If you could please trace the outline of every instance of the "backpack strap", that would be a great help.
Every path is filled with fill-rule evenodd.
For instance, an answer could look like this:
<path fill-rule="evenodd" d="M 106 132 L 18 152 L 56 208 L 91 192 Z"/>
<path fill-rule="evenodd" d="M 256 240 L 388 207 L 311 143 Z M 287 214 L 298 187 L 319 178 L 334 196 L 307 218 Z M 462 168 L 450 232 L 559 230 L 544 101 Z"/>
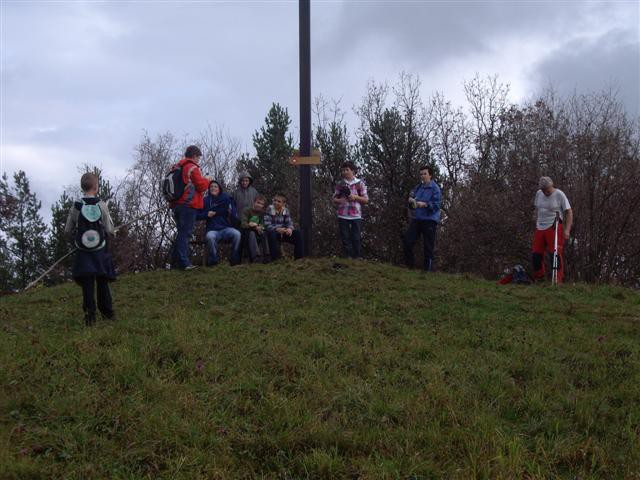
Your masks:
<path fill-rule="evenodd" d="M 187 171 L 187 176 L 186 174 L 187 181 L 185 182 L 185 186 L 189 184 L 192 184 L 191 177 L 192 173 L 197 166 L 194 161 L 188 160 L 183 166 L 183 168 L 187 166 L 187 164 L 191 164 L 190 168 Z"/>
<path fill-rule="evenodd" d="M 191 181 L 191 177 L 192 173 L 195 169 L 197 166 L 194 164 L 187 172 L 188 183 L 192 183 Z"/>

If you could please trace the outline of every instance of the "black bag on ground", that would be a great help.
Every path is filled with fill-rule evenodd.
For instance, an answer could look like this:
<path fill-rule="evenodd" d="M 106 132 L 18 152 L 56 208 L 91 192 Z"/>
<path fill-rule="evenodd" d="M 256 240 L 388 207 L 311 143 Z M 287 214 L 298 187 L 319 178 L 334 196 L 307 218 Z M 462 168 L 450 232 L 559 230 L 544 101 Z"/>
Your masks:
<path fill-rule="evenodd" d="M 517 264 L 511 269 L 506 271 L 505 275 L 499 280 L 498 279 L 498 284 L 504 285 L 509 284 L 531 285 L 531 278 L 522 265 Z"/>
<path fill-rule="evenodd" d="M 525 284 L 527 285 L 531 283 L 531 279 L 526 271 L 522 265 L 515 265 L 512 270 L 512 279 L 511 283 L 520 284 Z"/>

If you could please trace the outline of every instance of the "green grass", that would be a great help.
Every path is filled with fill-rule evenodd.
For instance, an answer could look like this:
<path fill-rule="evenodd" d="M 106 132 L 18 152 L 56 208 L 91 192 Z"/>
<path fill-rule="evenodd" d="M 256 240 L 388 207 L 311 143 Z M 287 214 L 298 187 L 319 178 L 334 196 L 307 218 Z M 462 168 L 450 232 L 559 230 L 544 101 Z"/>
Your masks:
<path fill-rule="evenodd" d="M 230 478 L 460 478 L 640 478 L 640 293 L 619 288 L 578 285 L 518 287 L 500 286 L 471 276 L 427 275 L 377 263 L 340 261 L 347 267 L 335 270 L 330 259 L 176 272 L 153 272 L 122 277 L 113 286 L 117 322 L 100 321 L 91 329 L 82 324 L 80 289 L 71 284 L 0 298 L 0 478 Z"/>

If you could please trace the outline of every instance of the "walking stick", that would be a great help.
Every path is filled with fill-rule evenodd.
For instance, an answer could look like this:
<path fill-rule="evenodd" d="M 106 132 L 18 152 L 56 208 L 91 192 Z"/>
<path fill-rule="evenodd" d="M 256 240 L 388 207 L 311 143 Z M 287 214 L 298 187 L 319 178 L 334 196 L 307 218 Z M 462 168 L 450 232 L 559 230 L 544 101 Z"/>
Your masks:
<path fill-rule="evenodd" d="M 72 249 L 62 257 L 59 259 L 50 267 L 42 274 L 36 279 L 31 282 L 25 287 L 23 291 L 25 291 L 31 288 L 35 285 L 50 272 L 60 263 L 69 256 L 79 249 L 76 246 Z"/>
<path fill-rule="evenodd" d="M 35 285 L 43 278 L 55 268 L 61 262 L 69 256 L 78 250 L 78 247 L 74 247 L 62 257 L 59 259 L 50 267 L 36 279 L 28 284 L 23 291 L 26 291 L 31 288 Z M 165 209 L 162 207 L 142 215 L 129 222 L 122 224 L 114 229 L 114 233 L 123 228 L 129 226 L 134 223 L 142 219 L 159 211 Z"/>
<path fill-rule="evenodd" d="M 556 216 L 554 222 L 555 227 L 554 240 L 554 251 L 553 255 L 552 276 L 552 285 L 557 285 L 558 283 L 559 258 L 558 251 L 558 227 L 560 219 L 559 212 L 556 212 Z"/>

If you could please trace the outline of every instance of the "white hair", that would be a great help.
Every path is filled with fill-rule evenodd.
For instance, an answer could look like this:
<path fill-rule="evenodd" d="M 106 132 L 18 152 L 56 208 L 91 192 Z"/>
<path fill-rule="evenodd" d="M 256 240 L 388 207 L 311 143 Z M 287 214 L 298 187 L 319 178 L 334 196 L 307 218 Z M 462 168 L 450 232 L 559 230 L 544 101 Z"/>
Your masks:
<path fill-rule="evenodd" d="M 553 187 L 553 182 L 551 178 L 547 176 L 544 176 L 540 177 L 538 185 L 541 190 L 543 190 L 549 187 Z"/>

